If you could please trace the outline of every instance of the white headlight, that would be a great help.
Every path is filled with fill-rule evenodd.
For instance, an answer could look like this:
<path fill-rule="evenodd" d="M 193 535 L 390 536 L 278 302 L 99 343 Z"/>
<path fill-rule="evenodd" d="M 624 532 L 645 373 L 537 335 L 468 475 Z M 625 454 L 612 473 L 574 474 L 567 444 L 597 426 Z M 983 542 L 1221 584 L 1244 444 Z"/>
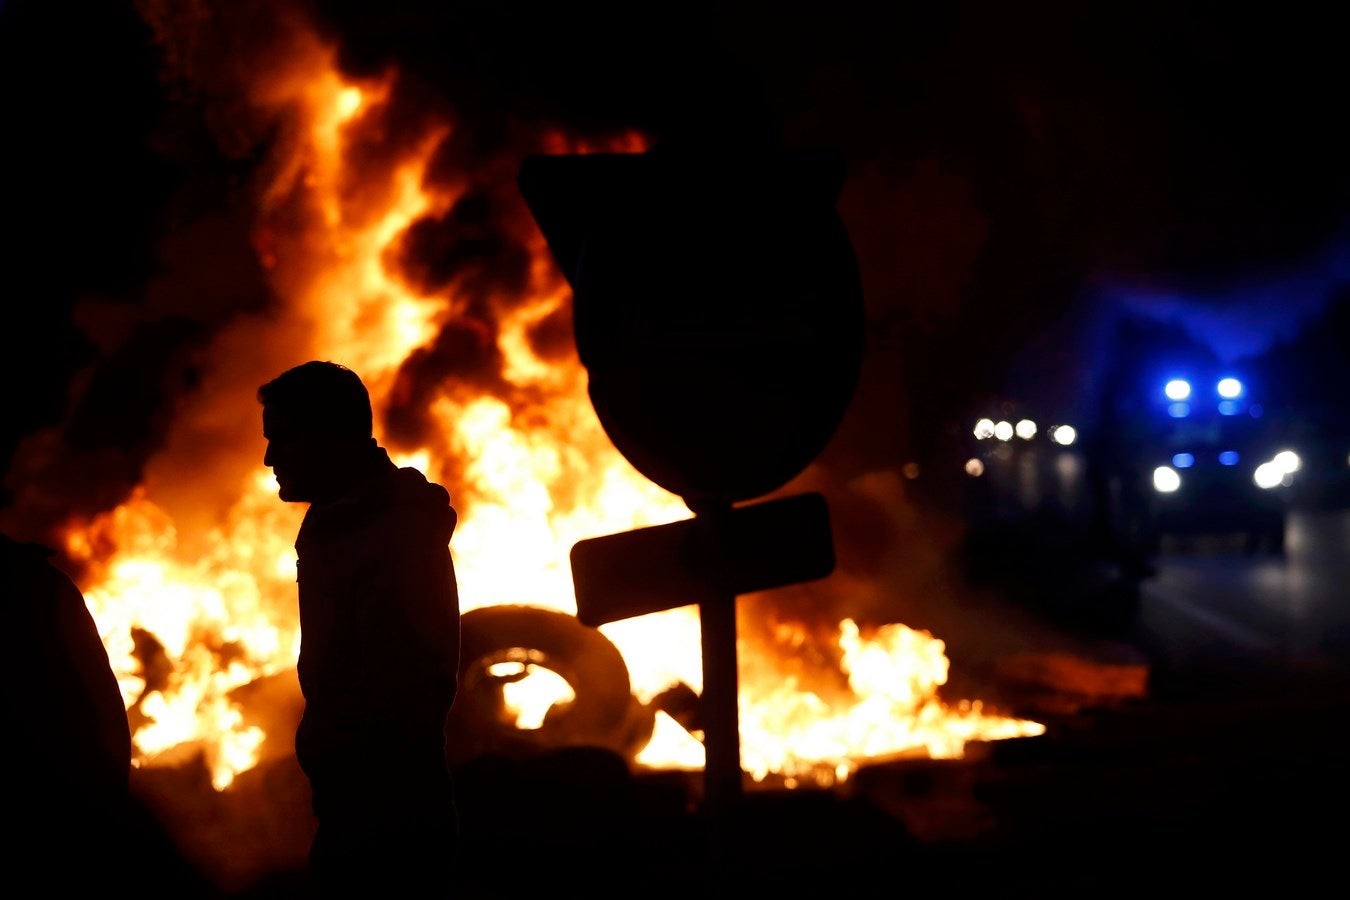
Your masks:
<path fill-rule="evenodd" d="M 1077 437 L 1076 430 L 1070 425 L 1057 425 L 1050 428 L 1048 432 L 1049 438 L 1054 442 L 1065 446 L 1073 444 Z"/>
<path fill-rule="evenodd" d="M 1259 465 L 1253 473 L 1253 479 L 1257 486 L 1263 489 L 1271 489 L 1281 485 L 1286 473 L 1276 461 L 1268 461 Z"/>
<path fill-rule="evenodd" d="M 1173 468 L 1166 466 L 1158 466 L 1153 472 L 1153 485 L 1156 490 L 1163 493 L 1169 493 L 1174 492 L 1180 487 L 1181 479 L 1179 475 Z"/>

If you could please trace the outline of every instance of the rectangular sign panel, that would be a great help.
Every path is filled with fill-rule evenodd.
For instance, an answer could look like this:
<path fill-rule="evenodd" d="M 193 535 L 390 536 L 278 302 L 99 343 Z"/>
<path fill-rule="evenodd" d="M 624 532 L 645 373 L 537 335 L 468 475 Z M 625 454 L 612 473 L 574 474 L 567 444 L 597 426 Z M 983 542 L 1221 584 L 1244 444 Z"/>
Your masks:
<path fill-rule="evenodd" d="M 579 621 L 591 626 L 734 595 L 756 592 L 824 577 L 834 571 L 835 559 L 827 505 L 823 495 L 810 493 L 729 509 L 724 515 L 706 516 L 579 541 L 572 547 L 571 560 Z"/>

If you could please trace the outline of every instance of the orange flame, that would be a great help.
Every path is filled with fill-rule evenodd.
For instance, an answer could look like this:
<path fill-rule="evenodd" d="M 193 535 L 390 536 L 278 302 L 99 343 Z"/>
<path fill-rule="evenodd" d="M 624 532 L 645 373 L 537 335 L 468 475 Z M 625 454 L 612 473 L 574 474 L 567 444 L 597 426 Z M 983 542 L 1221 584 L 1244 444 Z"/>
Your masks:
<path fill-rule="evenodd" d="M 436 338 L 441 327 L 471 313 L 468 295 L 457 282 L 429 297 L 413 292 L 387 261 L 408 227 L 422 217 L 444 214 L 469 186 L 432 188 L 427 167 L 456 125 L 433 122 L 390 163 L 355 165 L 349 152 L 354 140 L 377 141 L 382 113 L 398 89 L 396 72 L 372 82 L 350 82 L 336 72 L 333 49 L 310 38 L 251 100 L 260 107 L 287 111 L 293 133 L 283 142 L 259 201 L 256 247 L 282 308 L 270 317 L 242 320 L 217 338 L 202 367 L 204 381 L 133 498 L 93 521 L 70 523 L 66 550 L 89 565 L 85 593 L 118 674 L 133 725 L 137 766 L 170 764 L 186 752 L 201 752 L 218 791 L 260 760 L 266 728 L 246 719 L 236 698 L 239 688 L 294 668 L 299 643 L 292 544 L 303 510 L 280 502 L 270 473 L 261 466 L 262 440 L 253 389 L 281 369 L 313 357 L 340 360 L 364 376 L 378 411 L 391 403 L 401 364 Z M 462 518 L 452 544 L 465 610 L 509 602 L 575 613 L 568 552 L 580 539 L 688 517 L 684 503 L 638 474 L 609 443 L 588 402 L 584 371 L 575 358 L 544 359 L 530 340 L 536 326 L 566 312 L 570 296 L 532 222 L 522 214 L 508 225 L 531 254 L 523 296 L 493 306 L 501 388 L 490 393 L 448 385 L 428 406 L 434 432 L 424 446 L 393 455 L 451 486 Z M 867 635 L 848 619 L 838 626 L 848 688 L 828 697 L 774 671 L 774 660 L 743 656 L 741 703 L 743 767 L 758 780 L 777 773 L 789 784 L 841 780 L 863 759 L 906 753 L 959 758 L 967 742 L 1038 734 L 1038 723 L 985 714 L 978 702 L 949 707 L 937 698 L 948 671 L 943 641 L 896 624 Z M 644 702 L 677 682 L 703 687 L 696 606 L 605 625 L 601 632 L 622 651 L 637 699 Z M 696 737 L 660 713 L 652 741 L 636 759 L 649 767 L 702 767 L 702 747 Z M 515 684 L 507 700 L 520 711 L 519 727 L 535 727 L 549 704 L 566 700 L 567 690 L 532 677 Z M 641 151 L 641 135 L 625 135 L 599 147 L 552 133 L 536 140 L 531 152 Z M 785 643 L 810 639 L 788 628 Z"/>

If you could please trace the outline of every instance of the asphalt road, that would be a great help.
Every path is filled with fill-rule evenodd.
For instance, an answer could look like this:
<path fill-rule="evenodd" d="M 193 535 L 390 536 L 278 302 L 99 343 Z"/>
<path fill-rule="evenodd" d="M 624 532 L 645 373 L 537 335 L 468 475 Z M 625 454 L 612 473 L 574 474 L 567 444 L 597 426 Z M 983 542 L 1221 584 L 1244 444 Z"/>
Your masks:
<path fill-rule="evenodd" d="M 1149 695 L 1111 709 L 1094 709 L 1056 723 L 1044 737 L 993 747 L 992 760 L 979 766 L 977 796 L 988 805 L 997 826 L 972 846 L 989 846 L 1019 871 L 1018 882 L 1054 893 L 1073 887 L 1161 889 L 1277 888 L 1285 893 L 1318 887 L 1326 879 L 1338 879 L 1344 831 L 1338 816 L 1350 794 L 1343 740 L 1350 693 L 1350 509 L 1297 512 L 1289 519 L 1285 556 L 1243 554 L 1242 541 L 1217 538 L 1165 542 L 1156 573 L 1142 585 L 1138 617 L 1127 637 L 1149 662 Z"/>
<path fill-rule="evenodd" d="M 1293 512 L 1287 524 L 1285 555 L 1243 554 L 1239 541 L 1210 538 L 1166 542 L 1156 575 L 1144 584 L 1139 637 L 1157 661 L 1185 672 L 1232 666 L 1314 671 L 1338 667 L 1350 659 L 1350 509 Z"/>

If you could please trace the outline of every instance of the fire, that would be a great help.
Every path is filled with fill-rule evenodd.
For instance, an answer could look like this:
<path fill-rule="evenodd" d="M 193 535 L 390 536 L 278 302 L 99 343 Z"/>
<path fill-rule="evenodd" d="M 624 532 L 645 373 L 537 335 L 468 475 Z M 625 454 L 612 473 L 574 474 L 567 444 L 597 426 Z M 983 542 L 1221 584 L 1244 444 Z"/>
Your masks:
<path fill-rule="evenodd" d="M 257 197 L 254 245 L 281 309 L 265 318 L 240 319 L 204 356 L 202 382 L 140 488 L 127 502 L 93 520 L 69 523 L 65 550 L 87 565 L 84 589 L 124 691 L 138 766 L 169 765 L 200 752 L 219 791 L 260 762 L 268 727 L 245 713 L 239 690 L 294 669 L 299 644 L 293 542 L 303 510 L 281 502 L 266 468 L 253 389 L 277 371 L 311 357 L 340 360 L 362 374 L 378 410 L 421 408 L 420 420 L 379 437 L 400 464 L 413 465 L 450 487 L 461 518 L 452 543 L 464 610 L 511 603 L 575 613 L 568 552 L 581 539 L 689 517 L 684 503 L 638 474 L 612 447 L 594 415 L 576 354 L 550 352 L 544 336 L 569 314 L 570 294 L 522 205 L 511 206 L 514 165 L 432 178 L 432 166 L 458 125 L 428 118 L 411 140 L 387 146 L 389 108 L 399 95 L 398 72 L 356 83 L 338 74 L 333 48 L 299 33 L 284 71 L 261 77 L 249 102 L 287 125 Z M 776 774 L 789 784 L 843 780 L 861 760 L 897 754 L 960 757 L 967 742 L 1038 734 L 1039 724 L 985 713 L 977 701 L 948 706 L 937 697 L 948 673 L 943 641 L 896 623 L 869 633 L 845 619 L 834 637 L 847 681 L 823 691 L 795 672 L 785 678 L 775 657 L 743 649 L 740 699 L 743 767 L 757 780 Z M 513 293 L 494 295 L 463 272 L 430 290 L 397 264 L 410 227 L 445 216 L 472 191 L 486 192 L 505 210 L 497 225 L 528 252 Z M 689 606 L 602 627 L 629 667 L 634 697 L 645 703 L 675 683 L 702 690 L 697 607 Z M 422 359 L 451 328 L 495 366 L 490 378 L 442 378 L 433 396 L 408 397 L 407 365 Z M 536 727 L 549 705 L 568 701 L 567 685 L 529 662 L 506 696 L 522 728 Z M 662 713 L 637 762 L 653 768 L 702 766 L 699 738 Z M 529 152 L 638 152 L 647 142 L 634 133 L 591 144 L 554 132 L 531 138 Z M 783 625 L 781 653 L 816 637 Z M 204 463 L 195 456 L 207 444 L 216 450 Z"/>
<path fill-rule="evenodd" d="M 861 760 L 920 754 L 933 758 L 961 758 L 969 741 L 1006 739 L 1043 733 L 1043 726 L 1033 722 L 986 714 L 980 701 L 962 701 L 953 708 L 939 700 L 939 689 L 946 683 L 949 669 L 944 642 L 928 633 L 896 623 L 885 625 L 866 636 L 851 618 L 841 621 L 837 640 L 849 689 L 832 702 L 802 687 L 799 677 L 751 679 L 740 701 L 743 767 L 759 782 L 771 774 L 781 776 L 789 787 L 805 781 L 823 783 L 845 780 Z M 798 644 L 808 638 L 798 626 L 779 626 L 788 644 Z"/>

